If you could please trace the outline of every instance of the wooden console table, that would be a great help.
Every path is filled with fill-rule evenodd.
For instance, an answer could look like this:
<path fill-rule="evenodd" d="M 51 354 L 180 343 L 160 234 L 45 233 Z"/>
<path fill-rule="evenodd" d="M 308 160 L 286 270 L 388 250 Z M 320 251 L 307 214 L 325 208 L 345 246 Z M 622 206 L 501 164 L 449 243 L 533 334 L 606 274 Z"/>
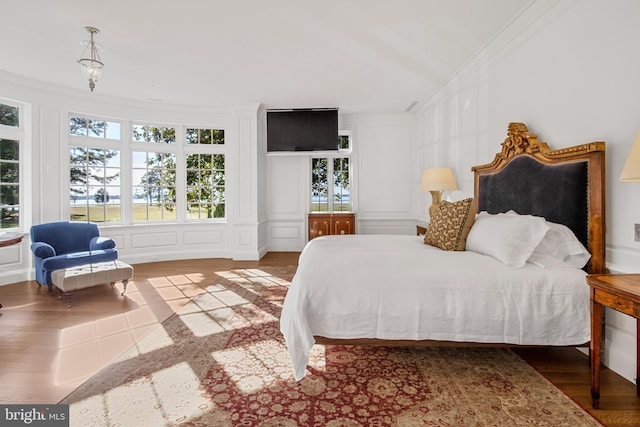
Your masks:
<path fill-rule="evenodd" d="M 333 213 L 329 212 L 325 212 L 321 213 L 308 213 L 308 240 L 311 240 L 316 237 L 326 235 L 336 235 L 355 234 L 355 214 L 342 212 Z"/>
<path fill-rule="evenodd" d="M 640 274 L 605 274 L 603 275 L 588 275 L 586 280 L 590 288 L 591 312 L 591 336 L 590 347 L 591 369 L 591 387 L 592 405 L 595 409 L 599 408 L 600 390 L 601 351 L 604 332 L 604 307 L 608 307 L 636 318 L 638 330 L 636 337 L 636 358 L 640 353 Z M 636 387 L 637 395 L 640 396 L 640 360 L 638 357 L 636 371 Z"/>
<path fill-rule="evenodd" d="M 16 237 L 8 239 L 4 239 L 4 240 L 0 238 L 0 247 L 9 246 L 20 243 L 22 241 L 23 237 L 22 235 Z"/>

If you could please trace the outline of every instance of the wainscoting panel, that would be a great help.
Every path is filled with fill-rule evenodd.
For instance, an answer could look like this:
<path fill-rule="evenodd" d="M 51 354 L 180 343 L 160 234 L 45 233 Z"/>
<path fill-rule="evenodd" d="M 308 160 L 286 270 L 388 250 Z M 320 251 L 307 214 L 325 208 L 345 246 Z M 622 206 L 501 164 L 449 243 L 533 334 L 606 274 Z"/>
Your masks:
<path fill-rule="evenodd" d="M 300 226 L 271 226 L 271 239 L 299 239 L 301 234 L 300 233 Z"/>
<path fill-rule="evenodd" d="M 21 254 L 23 242 L 18 244 L 4 247 L 0 248 L 0 268 L 4 268 L 3 267 L 21 263 L 22 259 Z"/>
<path fill-rule="evenodd" d="M 183 234 L 183 238 L 184 244 L 219 244 L 223 243 L 222 234 L 220 230 L 203 230 L 201 231 L 185 231 Z"/>
<path fill-rule="evenodd" d="M 301 251 L 304 247 L 307 241 L 306 221 L 303 219 L 294 219 L 290 220 L 273 220 L 268 222 L 268 241 L 269 251 Z"/>
<path fill-rule="evenodd" d="M 0 286 L 20 281 L 29 280 L 32 278 L 32 259 L 30 248 L 30 240 L 28 235 L 23 238 L 21 243 L 0 248 Z"/>
<path fill-rule="evenodd" d="M 131 235 L 131 248 L 145 248 L 163 246 L 173 246 L 177 245 L 177 232 L 156 232 L 154 233 L 140 233 Z"/>

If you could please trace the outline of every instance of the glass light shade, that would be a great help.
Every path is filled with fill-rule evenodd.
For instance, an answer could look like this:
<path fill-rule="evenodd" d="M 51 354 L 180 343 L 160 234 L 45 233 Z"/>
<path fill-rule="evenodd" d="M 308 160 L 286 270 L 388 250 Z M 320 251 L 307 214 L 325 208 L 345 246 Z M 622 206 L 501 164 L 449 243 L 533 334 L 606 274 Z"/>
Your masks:
<path fill-rule="evenodd" d="M 87 79 L 91 79 L 95 81 L 99 80 L 102 77 L 104 64 L 101 62 L 96 60 L 88 59 L 80 59 L 78 61 L 81 67 L 81 71 L 83 76 Z"/>
<path fill-rule="evenodd" d="M 631 182 L 640 182 L 640 131 L 638 131 L 637 135 L 630 151 L 627 157 L 627 159 L 619 178 L 620 181 Z"/>
<path fill-rule="evenodd" d="M 424 170 L 421 180 L 421 184 L 420 188 L 422 192 L 431 191 L 458 190 L 458 188 L 452 172 L 450 168 L 433 168 Z"/>

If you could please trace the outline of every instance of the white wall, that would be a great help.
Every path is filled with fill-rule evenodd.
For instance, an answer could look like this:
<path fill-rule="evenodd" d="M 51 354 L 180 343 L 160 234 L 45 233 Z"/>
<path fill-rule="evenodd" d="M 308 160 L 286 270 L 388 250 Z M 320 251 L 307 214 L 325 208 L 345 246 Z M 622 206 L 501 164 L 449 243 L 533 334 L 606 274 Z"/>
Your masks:
<path fill-rule="evenodd" d="M 622 183 L 617 180 L 640 123 L 640 82 L 637 71 L 640 67 L 640 56 L 636 55 L 640 31 L 637 20 L 640 15 L 640 3 L 635 0 L 566 0 L 562 1 L 540 0 L 535 2 L 451 79 L 418 113 L 418 151 L 421 165 L 441 164 L 454 167 L 460 187 L 460 195 L 473 195 L 471 166 L 490 162 L 506 136 L 507 124 L 512 121 L 524 122 L 542 140 L 557 148 L 594 141 L 605 141 L 607 145 L 606 177 L 607 211 L 607 265 L 615 272 L 637 272 L 640 264 L 640 243 L 633 240 L 633 223 L 640 223 L 640 184 Z M 605 363 L 629 380 L 635 379 L 635 321 L 627 316 L 607 310 Z"/>

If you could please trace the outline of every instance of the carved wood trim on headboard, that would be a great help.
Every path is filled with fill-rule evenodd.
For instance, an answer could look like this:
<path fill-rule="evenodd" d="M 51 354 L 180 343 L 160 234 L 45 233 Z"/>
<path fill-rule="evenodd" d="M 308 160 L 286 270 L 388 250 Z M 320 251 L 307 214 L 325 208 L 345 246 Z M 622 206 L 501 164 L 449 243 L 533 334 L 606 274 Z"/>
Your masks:
<path fill-rule="evenodd" d="M 532 156 L 545 163 L 553 163 L 558 160 L 575 159 L 579 158 L 579 156 L 594 152 L 605 152 L 605 142 L 593 142 L 584 144 L 555 150 L 550 148 L 546 142 L 539 142 L 536 134 L 530 133 L 525 123 L 511 122 L 508 127 L 507 137 L 502 143 L 502 149 L 500 153 L 497 153 L 491 163 L 472 167 L 472 171 L 497 171 L 512 158 L 518 155 L 527 154 Z"/>
<path fill-rule="evenodd" d="M 479 190 L 480 177 L 496 175 L 501 171 L 514 159 L 523 156 L 530 157 L 545 165 L 560 165 L 578 162 L 587 162 L 587 188 L 586 192 L 587 222 L 587 248 L 592 255 L 586 270 L 591 273 L 606 273 L 605 249 L 605 142 L 593 142 L 565 148 L 553 150 L 544 142 L 540 142 L 535 134 L 530 132 L 524 123 L 510 123 L 508 128 L 507 137 L 502 144 L 501 152 L 496 154 L 491 163 L 472 167 L 474 174 L 474 192 L 476 200 L 480 202 L 484 198 L 479 198 Z M 516 179 L 522 183 L 512 188 L 520 188 L 522 199 L 536 192 L 530 191 L 527 195 L 525 189 L 535 185 L 534 179 L 524 175 L 518 175 Z M 562 209 L 563 204 L 568 202 L 557 198 L 557 208 Z M 522 214 L 538 214 L 535 212 L 518 212 Z M 522 162 L 517 162 L 520 167 Z"/>

